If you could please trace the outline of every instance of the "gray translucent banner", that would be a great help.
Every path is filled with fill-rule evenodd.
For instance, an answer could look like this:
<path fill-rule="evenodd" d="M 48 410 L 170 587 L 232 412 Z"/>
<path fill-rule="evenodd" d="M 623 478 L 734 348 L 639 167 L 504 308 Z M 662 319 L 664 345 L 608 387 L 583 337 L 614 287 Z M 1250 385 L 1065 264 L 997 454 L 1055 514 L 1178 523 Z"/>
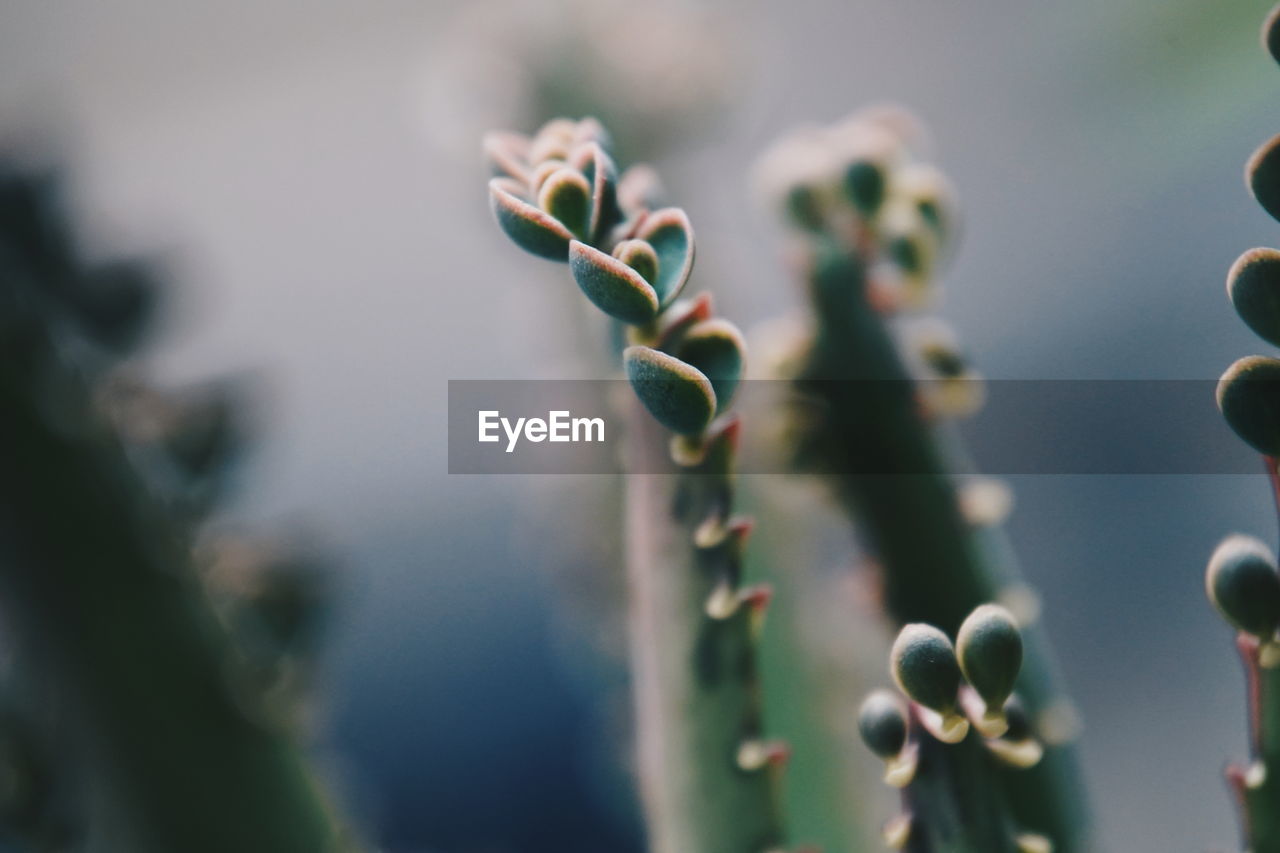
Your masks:
<path fill-rule="evenodd" d="M 1233 435 L 1220 416 L 1214 401 L 1215 382 L 1204 380 L 987 380 L 970 389 L 986 398 L 978 412 L 958 422 L 958 431 L 975 470 L 992 475 L 1133 474 L 1251 474 L 1263 471 L 1258 455 Z M 624 380 L 449 380 L 448 460 L 450 474 L 620 474 L 628 419 L 636 416 L 633 392 Z M 739 468 L 742 474 L 781 474 L 792 472 L 787 441 L 788 401 L 794 402 L 794 385 L 781 381 L 742 382 L 731 407 L 744 418 Z M 829 381 L 808 389 L 813 400 L 836 398 L 849 402 L 853 418 L 875 418 L 879 401 L 901 399 L 904 393 L 927 398 L 944 390 L 941 383 L 908 384 L 872 380 Z M 878 475 L 920 474 L 873 454 L 851 453 L 847 462 L 826 461 L 828 473 Z M 806 417 L 821 417 L 821 404 L 800 409 Z M 951 395 L 963 380 L 948 380 Z M 630 468 L 635 473 L 666 473 L 668 469 L 649 471 Z"/>

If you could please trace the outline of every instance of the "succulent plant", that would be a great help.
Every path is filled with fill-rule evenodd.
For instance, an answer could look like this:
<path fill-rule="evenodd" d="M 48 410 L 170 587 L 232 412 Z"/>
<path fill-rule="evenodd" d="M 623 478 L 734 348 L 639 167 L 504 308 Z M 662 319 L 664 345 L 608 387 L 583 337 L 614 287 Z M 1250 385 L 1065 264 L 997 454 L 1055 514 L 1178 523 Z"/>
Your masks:
<path fill-rule="evenodd" d="M 886 762 L 885 783 L 902 790 L 903 812 L 884 826 L 885 840 L 892 848 L 913 851 L 1002 851 L 1030 853 L 1054 849 L 1049 838 L 1025 829 L 1005 793 L 1004 776 L 1026 776 L 1040 763 L 1045 751 L 1032 732 L 1021 703 L 1007 688 L 1017 677 L 1021 657 L 1016 651 L 1020 633 L 1005 609 L 989 603 L 976 609 L 965 621 L 960 660 L 948 636 L 936 627 L 916 622 L 902 627 L 891 652 L 890 672 L 905 698 L 883 689 L 870 693 L 859 713 L 859 730 L 868 748 Z M 1001 725 L 994 729 L 990 726 L 992 704 L 997 704 Z"/>
<path fill-rule="evenodd" d="M 1222 541 L 1210 557 L 1206 574 L 1207 596 L 1227 622 L 1237 631 L 1237 646 L 1245 668 L 1248 684 L 1251 755 L 1247 764 L 1233 764 L 1227 768 L 1227 779 L 1239 802 L 1244 846 L 1255 853 L 1280 850 L 1280 635 L 1280 577 L 1272 549 L 1254 537 L 1235 534 Z M 1236 361 L 1224 374 L 1217 385 L 1217 402 L 1226 422 L 1244 442 L 1260 453 L 1276 499 L 1280 498 L 1280 360 L 1269 356 L 1249 356 Z M 1280 345 L 1280 251 L 1259 247 L 1243 253 L 1226 275 L 1228 298 L 1245 324 L 1269 344 Z M 1256 200 L 1273 218 L 1280 218 L 1280 139 L 1280 135 L 1263 144 L 1249 159 L 1245 169 L 1246 184 Z M 1280 63 L 1280 10 L 1278 6 L 1266 19 L 1262 32 L 1263 45 Z"/>
<path fill-rule="evenodd" d="M 637 167 L 618 173 L 601 124 L 589 118 L 552 120 L 531 136 L 500 132 L 486 137 L 485 146 L 496 176 L 489 185 L 497 223 L 518 246 L 539 257 L 568 262 L 570 274 L 589 301 L 628 330 L 622 365 L 636 397 L 627 424 L 630 456 L 645 474 L 627 479 L 626 526 L 631 648 L 641 792 L 647 816 L 651 848 L 662 853 L 751 853 L 780 849 L 784 836 L 775 778 L 788 753 L 784 744 L 763 737 L 755 639 L 770 595 L 766 588 L 742 586 L 742 556 L 752 523 L 732 513 L 739 421 L 727 410 L 744 367 L 745 347 L 734 325 L 713 316 L 710 296 L 678 300 L 694 264 L 694 235 L 687 216 L 677 208 L 650 209 L 656 193 L 650 168 Z M 673 475 L 652 475 L 675 466 Z"/>
<path fill-rule="evenodd" d="M 949 421 L 973 412 L 984 399 L 981 379 L 959 352 L 949 332 L 925 314 L 936 299 L 936 276 L 952 248 L 958 228 L 957 199 L 944 175 L 919 159 L 925 135 L 918 121 L 898 107 L 871 107 L 831 127 L 802 130 L 783 140 L 761 161 L 758 183 L 793 228 L 792 251 L 798 276 L 805 282 L 815 321 L 782 362 L 794 386 L 792 441 L 796 467 L 821 475 L 873 554 L 887 617 L 904 629 L 902 652 L 923 647 L 945 670 L 968 675 L 986 712 L 977 716 L 983 731 L 994 733 L 1007 726 L 1000 704 L 1025 653 L 1017 687 L 1031 724 L 1046 743 L 1045 758 L 1027 773 L 984 773 L 969 794 L 1006 802 L 1015 825 L 1050 842 L 1059 853 L 1086 849 L 1084 807 L 1068 730 L 1059 722 L 1070 715 L 1042 640 L 1029 623 L 1016 633 L 1005 611 L 986 607 L 960 636 L 961 659 L 942 655 L 943 640 L 956 636 L 973 610 L 994 601 L 1026 600 L 1026 586 L 993 542 L 1005 499 L 988 481 L 962 481 L 952 473 L 951 443 L 942 439 Z M 946 686 L 929 677 L 920 686 L 902 676 L 899 682 L 944 739 L 962 736 L 963 720 L 947 702 L 929 696 L 928 687 Z"/>
<path fill-rule="evenodd" d="M 178 393 L 160 392 L 124 370 L 122 358 L 145 340 L 160 292 L 152 266 L 132 260 L 101 266 L 85 264 L 54 175 L 0 161 L 0 390 L 4 454 L 0 519 L 0 603 L 18 642 L 20 668 L 26 691 L 53 697 L 85 753 L 77 757 L 95 791 L 123 817 L 110 846 L 145 851 L 333 851 L 353 848 L 298 743 L 300 732 L 288 714 L 279 714 L 272 693 L 214 607 L 192 551 L 239 442 L 236 395 L 226 384 Z M 5 756 L 7 786 L 10 770 L 34 754 L 22 738 Z M 34 808 L 6 801 L 0 819 Z"/>

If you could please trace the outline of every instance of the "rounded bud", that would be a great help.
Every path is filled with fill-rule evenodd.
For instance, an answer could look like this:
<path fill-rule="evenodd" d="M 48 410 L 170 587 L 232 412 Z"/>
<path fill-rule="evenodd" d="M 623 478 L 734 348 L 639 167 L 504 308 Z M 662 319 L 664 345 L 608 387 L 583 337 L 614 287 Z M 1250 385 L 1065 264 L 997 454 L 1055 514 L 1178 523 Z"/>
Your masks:
<path fill-rule="evenodd" d="M 897 684 L 908 697 L 923 706 L 944 715 L 954 714 L 961 675 L 952 643 L 944 633 L 935 627 L 921 623 L 913 623 L 903 627 L 894 643 L 891 653 L 891 672 Z"/>
<path fill-rule="evenodd" d="M 956 646 L 959 665 L 966 679 L 986 704 L 988 713 L 999 713 L 1012 692 L 1022 663 L 1023 653 L 1022 637 L 1016 622 L 1007 609 L 995 604 L 985 604 L 975 609 L 965 620 L 958 633 Z"/>
<path fill-rule="evenodd" d="M 1280 456 L 1280 360 L 1259 356 L 1249 356 L 1233 363 L 1220 379 L 1216 391 L 1217 403 L 1226 421 L 1239 437 L 1259 452 L 1268 456 Z"/>
<path fill-rule="evenodd" d="M 1271 637 L 1280 626 L 1280 574 L 1277 570 L 1276 559 L 1268 547 L 1257 538 L 1237 534 L 1227 538 L 1216 548 L 1210 559 L 1206 575 L 1206 588 L 1208 596 L 1220 613 L 1233 625 L 1242 631 L 1265 639 Z"/>
<path fill-rule="evenodd" d="M 1273 345 L 1280 345 L 1280 251 L 1268 248 L 1255 248 L 1244 253 L 1233 265 L 1228 273 L 1227 286 L 1228 295 L 1239 316 L 1255 333 Z"/>
<path fill-rule="evenodd" d="M 1274 60 L 1280 63 L 1280 5 L 1277 5 L 1268 15 L 1264 22 L 1262 30 L 1262 40 L 1264 46 Z"/>
<path fill-rule="evenodd" d="M 858 728 L 864 742 L 871 751 L 887 761 L 900 754 L 907 742 L 908 726 L 906 710 L 900 698 L 889 690 L 879 689 L 869 694 L 861 705 L 858 716 Z"/>
<path fill-rule="evenodd" d="M 1260 146 L 1251 156 L 1246 165 L 1246 182 L 1256 200 L 1273 218 L 1280 219 L 1280 134 Z"/>

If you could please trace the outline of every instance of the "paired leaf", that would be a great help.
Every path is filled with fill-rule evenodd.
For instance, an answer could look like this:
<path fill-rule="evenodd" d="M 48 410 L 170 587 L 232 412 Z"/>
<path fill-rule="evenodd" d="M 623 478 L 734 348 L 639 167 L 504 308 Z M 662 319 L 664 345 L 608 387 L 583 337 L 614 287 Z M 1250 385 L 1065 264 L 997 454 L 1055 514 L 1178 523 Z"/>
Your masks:
<path fill-rule="evenodd" d="M 575 239 L 570 245 L 569 261 L 572 274 L 579 287 L 591 302 L 607 314 L 615 318 L 634 325 L 642 325 L 652 321 L 658 314 L 660 307 L 655 290 L 640 272 L 620 260 Z"/>
<path fill-rule="evenodd" d="M 489 181 L 491 206 L 499 224 L 508 237 L 525 251 L 551 260 L 564 261 L 568 260 L 569 244 L 575 237 L 567 227 L 553 216 L 523 198 L 521 186 L 514 179 L 496 178 Z"/>
<path fill-rule="evenodd" d="M 1259 356 L 1250 356 L 1236 361 L 1219 380 L 1216 393 L 1218 406 L 1227 422 L 1240 438 L 1265 456 L 1280 456 L 1280 360 Z"/>
<path fill-rule="evenodd" d="M 685 333 L 677 349 L 679 358 L 696 368 L 709 379 L 715 393 L 718 413 L 723 413 L 731 401 L 744 370 L 745 360 L 745 343 L 737 327 L 726 320 L 717 318 L 702 321 L 695 324 Z"/>
<path fill-rule="evenodd" d="M 569 164 L 581 172 L 591 187 L 591 209 L 587 235 L 592 244 L 599 243 L 623 217 L 617 201 L 617 169 L 612 159 L 600 143 L 592 141 L 580 145 L 571 155 Z"/>
<path fill-rule="evenodd" d="M 656 253 L 658 261 L 658 278 L 653 284 L 660 306 L 664 308 L 677 297 L 689 278 L 694 262 L 694 237 L 691 225 L 685 212 L 678 208 L 665 208 L 648 214 L 634 236 L 649 243 Z"/>
<path fill-rule="evenodd" d="M 680 435 L 700 435 L 707 427 L 716 413 L 716 395 L 710 380 L 696 368 L 675 357 L 645 346 L 631 346 L 623 352 L 625 369 L 633 389 L 647 410 L 664 426 Z"/>
<path fill-rule="evenodd" d="M 1233 265 L 1228 275 L 1227 284 L 1228 295 L 1242 320 L 1257 334 L 1269 343 L 1280 346 L 1280 251 L 1268 248 L 1254 248 L 1243 254 Z"/>

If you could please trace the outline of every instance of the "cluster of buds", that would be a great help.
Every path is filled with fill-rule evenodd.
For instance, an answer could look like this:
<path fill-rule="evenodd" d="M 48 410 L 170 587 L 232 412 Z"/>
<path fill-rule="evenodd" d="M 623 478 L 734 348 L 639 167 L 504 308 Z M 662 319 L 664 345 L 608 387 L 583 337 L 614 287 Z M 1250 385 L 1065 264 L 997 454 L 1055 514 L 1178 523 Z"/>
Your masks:
<path fill-rule="evenodd" d="M 932 284 L 939 265 L 955 236 L 957 218 L 954 192 L 942 172 L 919 159 L 925 145 L 924 132 L 913 116 L 895 107 L 874 107 L 859 111 L 830 127 L 805 128 L 780 141 L 762 160 L 757 179 L 774 206 L 785 209 L 792 224 L 803 232 L 834 234 L 849 241 L 864 258 L 875 259 L 878 306 L 886 311 L 911 310 L 928 306 L 935 294 Z"/>
<path fill-rule="evenodd" d="M 935 781 L 952 776 L 941 766 L 949 760 L 945 752 L 928 761 L 921 758 L 928 751 L 946 747 L 969 748 L 975 741 L 1000 764 L 1019 769 L 1029 769 L 1039 763 L 1044 751 L 1014 690 L 1022 662 L 1023 648 L 1021 633 L 1012 615 L 1000 605 L 986 604 L 975 609 L 963 622 L 954 645 L 945 633 L 931 625 L 916 623 L 904 625 L 892 648 L 890 671 L 900 693 L 881 688 L 869 694 L 859 710 L 858 726 L 865 745 L 885 762 L 885 783 L 904 790 L 908 811 L 887 826 L 885 836 L 893 847 L 904 847 L 917 820 L 927 820 L 930 806 L 925 801 L 937 796 Z M 1047 843 L 1041 836 L 1009 834 L 1018 850 L 1039 850 Z"/>
<path fill-rule="evenodd" d="M 503 132 L 488 134 L 484 146 L 495 176 L 490 182 L 491 203 L 498 222 L 514 243 L 534 255 L 568 263 L 575 282 L 595 307 L 629 327 L 629 346 L 624 353 L 625 369 L 639 398 L 656 419 L 679 436 L 697 441 L 726 409 L 744 369 L 744 343 L 737 328 L 713 315 L 709 296 L 678 300 L 691 274 L 695 255 L 693 231 L 685 211 L 672 207 L 654 209 L 660 191 L 652 170 L 642 164 L 620 173 L 610 153 L 608 136 L 599 123 L 590 117 L 577 121 L 561 118 L 550 121 L 532 136 Z"/>
<path fill-rule="evenodd" d="M 854 258 L 861 267 L 867 303 L 883 317 L 903 319 L 903 354 L 919 384 L 922 410 L 933 417 L 962 417 L 974 413 L 984 401 L 983 384 L 962 353 L 948 325 L 927 312 L 936 305 L 939 292 L 936 275 L 956 239 L 959 221 L 955 192 L 942 172 L 922 159 L 926 137 L 917 119 L 898 107 L 881 106 L 864 109 L 829 127 L 804 128 L 779 142 L 761 161 L 757 181 L 772 207 L 786 211 L 787 219 L 800 237 L 801 257 L 811 279 L 820 279 L 823 252 L 835 247 L 835 254 Z"/>

